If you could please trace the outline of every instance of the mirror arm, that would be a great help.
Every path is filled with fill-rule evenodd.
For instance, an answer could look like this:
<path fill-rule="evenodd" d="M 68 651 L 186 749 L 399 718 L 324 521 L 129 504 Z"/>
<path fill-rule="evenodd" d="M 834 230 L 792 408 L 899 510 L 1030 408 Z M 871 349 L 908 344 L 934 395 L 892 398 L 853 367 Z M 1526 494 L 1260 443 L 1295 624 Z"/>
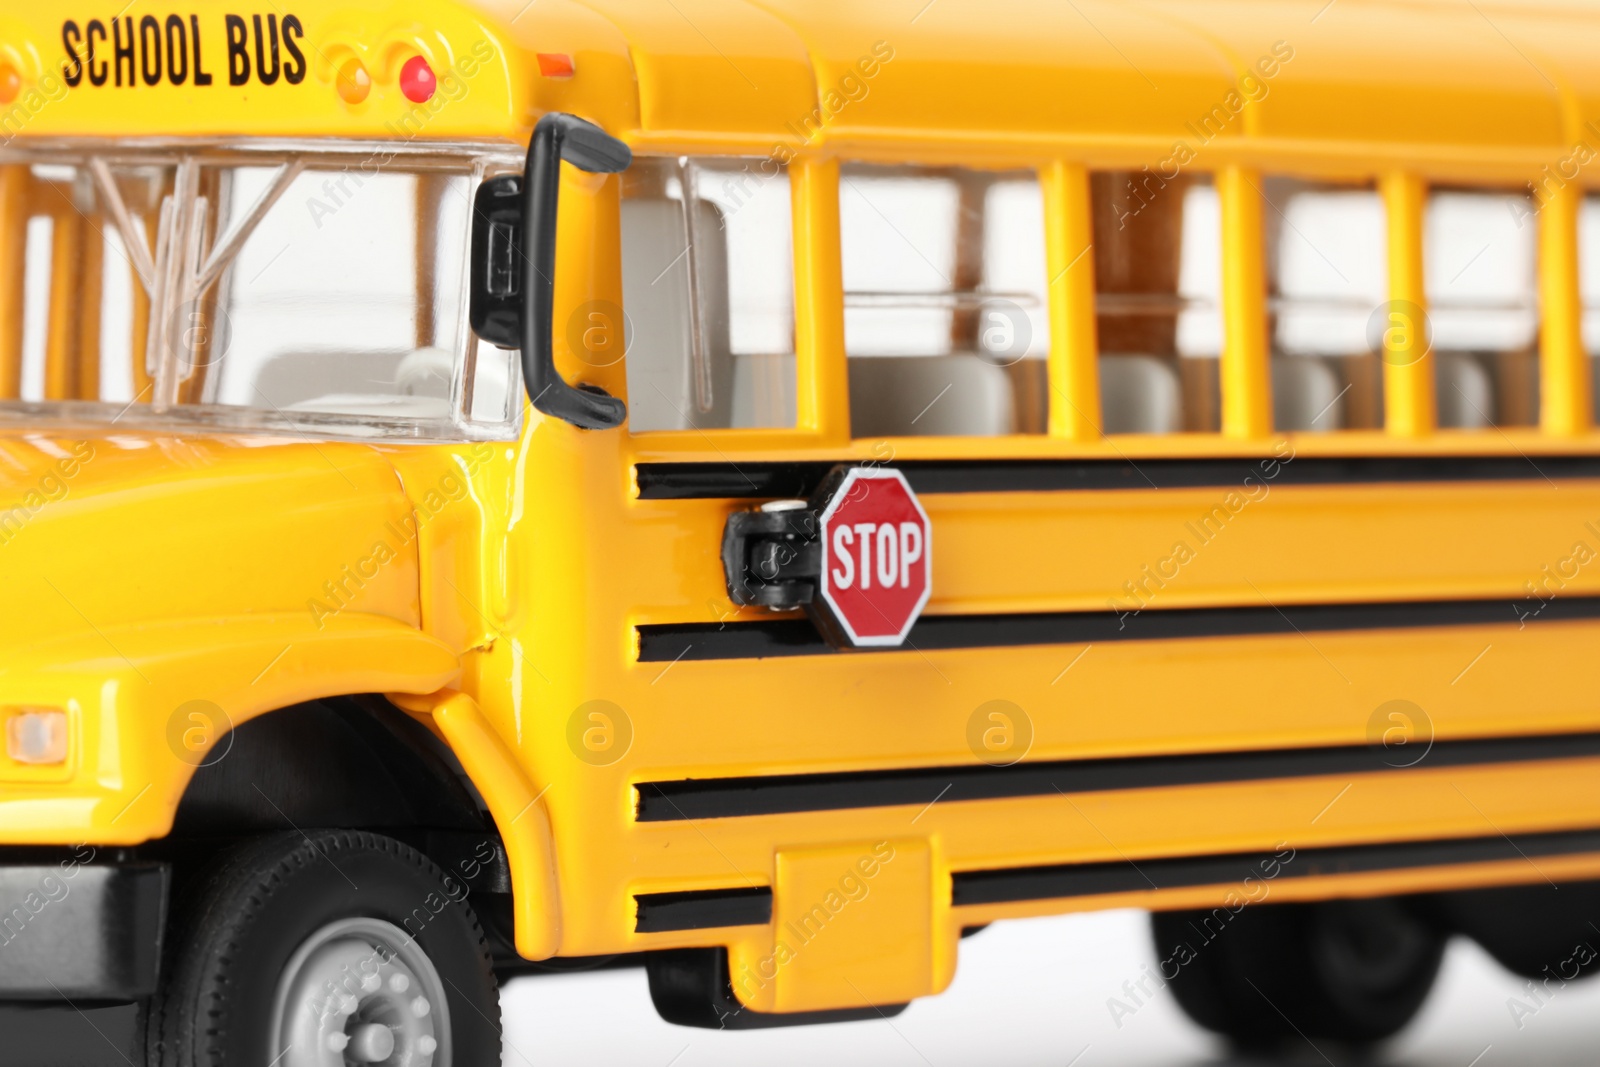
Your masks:
<path fill-rule="evenodd" d="M 594 125 L 568 114 L 552 112 L 539 119 L 530 141 L 523 184 L 524 275 L 526 279 L 521 354 L 525 385 L 533 406 L 541 412 L 586 429 L 609 429 L 621 426 L 627 415 L 625 403 L 594 386 L 572 386 L 562 378 L 555 367 L 553 348 L 553 304 L 560 166 L 563 159 L 589 173 L 616 173 L 632 162 L 629 148 Z"/>

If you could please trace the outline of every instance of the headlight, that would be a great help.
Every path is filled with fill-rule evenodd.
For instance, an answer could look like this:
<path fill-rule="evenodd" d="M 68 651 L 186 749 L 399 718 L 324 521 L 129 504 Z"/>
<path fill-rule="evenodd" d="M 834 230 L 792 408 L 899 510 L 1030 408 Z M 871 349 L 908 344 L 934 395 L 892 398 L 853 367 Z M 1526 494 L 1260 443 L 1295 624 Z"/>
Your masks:
<path fill-rule="evenodd" d="M 65 711 L 57 709 L 19 709 L 10 714 L 6 722 L 6 755 L 14 762 L 31 765 L 65 764 L 68 756 L 68 719 Z"/>

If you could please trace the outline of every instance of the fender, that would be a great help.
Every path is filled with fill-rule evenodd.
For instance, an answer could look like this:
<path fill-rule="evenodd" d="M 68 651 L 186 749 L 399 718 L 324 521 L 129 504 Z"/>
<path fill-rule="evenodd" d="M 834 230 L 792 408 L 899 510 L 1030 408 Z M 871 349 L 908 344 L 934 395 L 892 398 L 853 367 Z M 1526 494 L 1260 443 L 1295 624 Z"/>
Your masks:
<path fill-rule="evenodd" d="M 394 618 L 349 612 L 316 623 L 303 612 L 111 627 L 19 649 L 0 680 L 0 704 L 57 707 L 68 712 L 69 757 L 65 767 L 23 768 L 20 774 L 0 770 L 0 844 L 133 845 L 165 836 L 196 766 L 224 757 L 230 728 L 261 714 L 312 699 L 370 692 L 431 693 L 458 681 L 461 661 L 442 642 Z"/>
<path fill-rule="evenodd" d="M 420 697 L 391 692 L 388 699 L 409 712 L 431 717 L 431 724 L 450 745 L 489 808 L 505 847 L 512 883 L 516 950 L 527 960 L 543 960 L 557 954 L 561 938 L 560 904 L 551 823 L 542 790 L 537 791 L 471 696 L 453 689 Z"/>

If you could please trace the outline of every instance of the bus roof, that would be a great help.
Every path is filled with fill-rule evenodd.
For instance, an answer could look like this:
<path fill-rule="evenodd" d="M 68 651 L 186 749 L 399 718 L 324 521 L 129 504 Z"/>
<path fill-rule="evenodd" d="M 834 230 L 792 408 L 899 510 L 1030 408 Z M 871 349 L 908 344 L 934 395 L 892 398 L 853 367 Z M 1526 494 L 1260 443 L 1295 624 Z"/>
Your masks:
<path fill-rule="evenodd" d="M 821 150 L 857 158 L 1000 165 L 1066 157 L 1106 166 L 1160 166 L 1176 154 L 1359 174 L 1403 165 L 1447 179 L 1495 173 L 1525 181 L 1600 137 L 1600 9 L 1571 0 L 1523 4 L 1445 0 L 959 0 L 619 0 L 294 0 L 273 15 L 238 16 L 218 0 L 175 6 L 136 0 L 116 19 L 51 1 L 0 16 L 0 136 L 285 136 L 521 138 L 539 112 L 558 108 L 591 117 L 644 151 L 717 151 L 769 155 Z M 420 54 L 439 77 L 428 102 L 407 100 L 401 71 Z M 276 42 L 280 75 L 264 85 Z M 97 54 L 85 63 L 92 30 Z M 349 73 L 357 61 L 369 84 Z"/>
<path fill-rule="evenodd" d="M 876 5 L 847 0 L 594 0 L 542 0 L 527 16 L 529 36 L 544 18 L 552 36 L 602 15 L 617 58 L 630 60 L 637 80 L 638 140 L 667 146 L 728 142 L 765 154 L 824 128 L 816 142 L 855 157 L 1034 160 L 1064 155 L 1107 165 L 1157 165 L 1177 149 L 1281 164 L 1302 156 L 1310 165 L 1363 170 L 1403 164 L 1447 173 L 1463 163 L 1475 177 L 1489 164 L 1526 178 L 1583 140 L 1600 147 L 1600 133 L 1587 125 L 1600 116 L 1600 13 L 1593 5 L 1469 3 L 1458 0 L 1139 0 L 901 0 Z"/>

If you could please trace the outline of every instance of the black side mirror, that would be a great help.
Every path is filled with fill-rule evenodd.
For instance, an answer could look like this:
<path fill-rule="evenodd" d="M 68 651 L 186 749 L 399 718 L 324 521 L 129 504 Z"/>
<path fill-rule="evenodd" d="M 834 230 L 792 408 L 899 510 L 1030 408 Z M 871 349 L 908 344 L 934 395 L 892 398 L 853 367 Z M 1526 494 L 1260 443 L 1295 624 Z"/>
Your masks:
<path fill-rule="evenodd" d="M 475 194 L 471 249 L 472 270 L 469 318 L 472 328 L 480 338 L 502 348 L 521 348 L 523 340 L 522 332 L 524 275 L 522 243 L 522 176 L 504 175 L 484 181 Z"/>
<path fill-rule="evenodd" d="M 594 386 L 572 387 L 559 376 L 554 365 L 552 337 L 553 301 L 560 163 L 564 160 L 590 173 L 615 173 L 628 167 L 632 157 L 628 147 L 593 124 L 564 113 L 548 113 L 537 123 L 530 143 L 524 176 L 508 175 L 485 181 L 475 196 L 471 248 L 472 280 L 468 320 L 479 337 L 501 347 L 520 347 L 526 389 L 536 409 L 588 430 L 620 427 L 626 416 L 625 404 Z"/>

